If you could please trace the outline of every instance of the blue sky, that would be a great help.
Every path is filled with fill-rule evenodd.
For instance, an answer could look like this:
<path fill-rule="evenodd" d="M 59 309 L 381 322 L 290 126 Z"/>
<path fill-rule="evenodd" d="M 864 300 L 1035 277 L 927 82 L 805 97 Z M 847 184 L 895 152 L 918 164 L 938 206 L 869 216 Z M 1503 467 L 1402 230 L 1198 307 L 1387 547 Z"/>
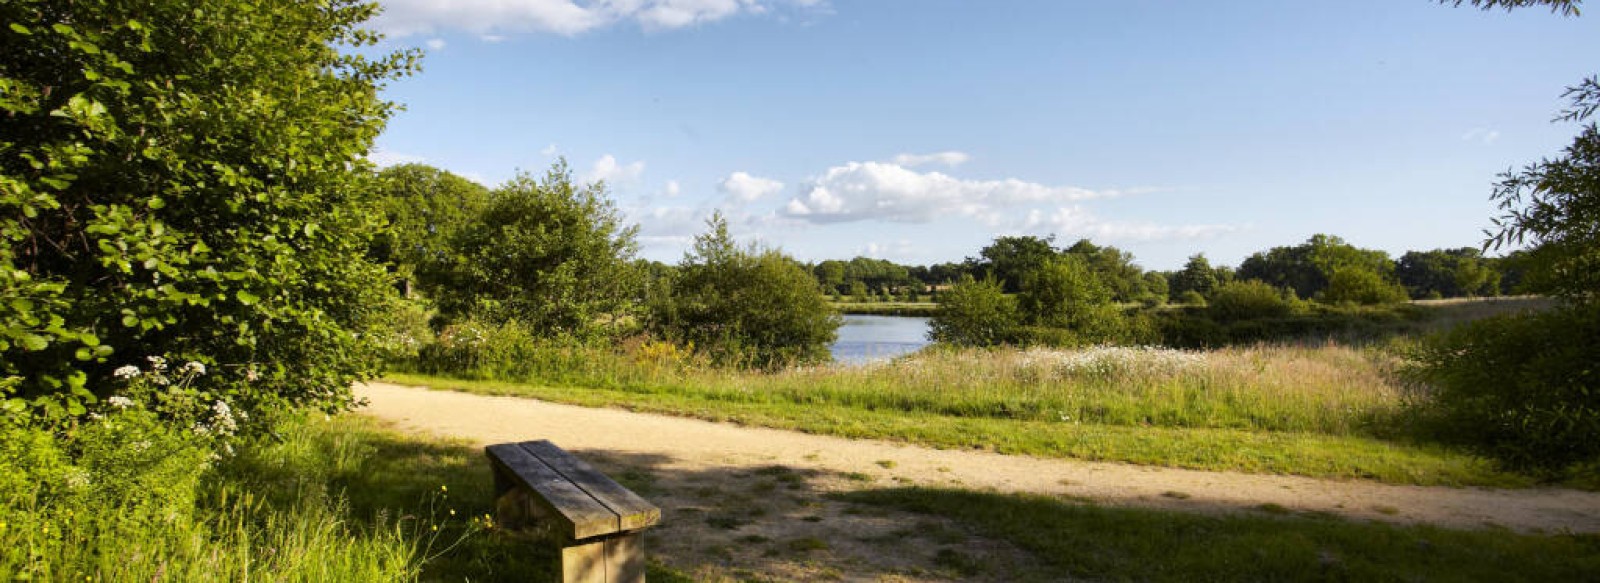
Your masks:
<path fill-rule="evenodd" d="M 1081 237 L 1130 250 L 1147 269 L 1174 269 L 1196 251 L 1231 266 L 1252 252 L 1326 233 L 1388 252 L 1477 245 L 1495 210 L 1488 197 L 1496 173 L 1560 152 L 1578 128 L 1548 121 L 1563 107 L 1562 88 L 1600 71 L 1600 17 L 1562 18 L 1540 9 L 1485 12 L 1415 0 L 1116 1 L 763 0 L 384 0 L 386 11 L 375 23 L 391 47 L 424 47 L 424 72 L 390 86 L 385 97 L 404 104 L 371 156 L 380 163 L 422 161 L 494 186 L 520 170 L 540 172 L 563 156 L 582 179 L 605 179 L 616 202 L 641 229 L 642 256 L 674 263 L 713 209 L 728 215 L 737 236 L 779 247 L 802 260 L 870 256 L 917 264 L 961 260 L 1000 235 L 1056 235 L 1063 246 Z"/>

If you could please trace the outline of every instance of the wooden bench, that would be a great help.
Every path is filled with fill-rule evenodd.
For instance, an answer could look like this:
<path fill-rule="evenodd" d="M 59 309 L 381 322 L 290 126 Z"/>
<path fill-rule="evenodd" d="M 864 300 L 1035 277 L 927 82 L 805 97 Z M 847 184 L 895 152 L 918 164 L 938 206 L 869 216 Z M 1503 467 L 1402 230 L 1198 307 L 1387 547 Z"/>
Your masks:
<path fill-rule="evenodd" d="M 546 440 L 490 445 L 486 450 L 495 478 L 497 524 L 512 530 L 529 530 L 560 545 L 560 568 L 564 582 L 644 582 L 646 561 L 636 534 L 660 521 L 660 510 L 584 462 Z"/>

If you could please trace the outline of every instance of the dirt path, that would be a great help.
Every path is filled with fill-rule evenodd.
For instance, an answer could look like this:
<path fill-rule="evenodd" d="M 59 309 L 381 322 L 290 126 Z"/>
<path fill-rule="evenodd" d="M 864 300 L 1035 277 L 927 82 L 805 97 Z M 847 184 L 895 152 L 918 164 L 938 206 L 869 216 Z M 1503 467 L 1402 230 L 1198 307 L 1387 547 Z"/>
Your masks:
<path fill-rule="evenodd" d="M 357 394 L 371 400 L 364 412 L 407 429 L 489 443 L 543 438 L 597 460 L 611 471 L 640 471 L 660 483 L 658 497 L 666 515 L 721 512 L 743 501 L 759 517 L 759 504 L 783 497 L 786 471 L 805 476 L 805 487 L 822 493 L 901 485 L 952 486 L 971 489 L 1075 496 L 1103 503 L 1201 512 L 1302 511 L 1397 523 L 1427 523 L 1457 528 L 1503 527 L 1532 532 L 1600 532 L 1600 494 L 1558 489 L 1498 490 L 1400 486 L 1279 476 L 1197 471 L 935 449 L 869 440 L 852 440 L 608 409 L 586 408 L 511 397 L 493 397 L 375 383 L 357 388 Z M 685 553 L 711 551 L 711 558 L 731 566 L 745 565 L 744 543 L 839 536 L 835 533 L 796 534 L 810 525 L 852 521 L 849 539 L 861 542 L 893 535 L 893 524 L 871 526 L 872 517 L 845 517 L 818 497 L 789 496 L 782 513 L 797 520 L 749 520 L 734 518 L 727 537 L 699 531 L 690 536 L 659 536 L 656 545 L 669 547 L 690 538 L 699 550 L 677 549 Z M 874 564 L 868 572 L 917 573 L 917 565 Z M 799 579 L 816 576 L 801 564 L 796 572 L 765 565 L 762 570 Z M 1026 561 L 1026 556 L 996 547 L 987 558 Z M 829 553 L 855 553 L 846 545 L 830 543 Z M 867 556 L 894 554 L 880 549 L 856 549 Z M 704 522 L 725 526 L 730 522 L 709 517 Z M 920 528 L 937 530 L 942 526 L 924 523 Z"/>

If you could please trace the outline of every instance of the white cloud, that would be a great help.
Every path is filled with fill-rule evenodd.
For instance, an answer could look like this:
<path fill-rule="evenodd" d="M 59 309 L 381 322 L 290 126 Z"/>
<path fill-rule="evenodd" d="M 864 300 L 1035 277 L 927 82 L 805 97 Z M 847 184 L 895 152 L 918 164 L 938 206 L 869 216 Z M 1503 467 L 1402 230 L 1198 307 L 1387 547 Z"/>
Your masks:
<path fill-rule="evenodd" d="M 644 161 L 637 161 L 626 165 L 620 164 L 612 154 L 607 154 L 595 161 L 590 170 L 580 177 L 581 181 L 589 183 L 604 181 L 609 185 L 613 185 L 635 181 L 644 171 L 645 165 Z"/>
<path fill-rule="evenodd" d="M 970 160 L 970 155 L 957 151 L 946 151 L 929 154 L 899 154 L 892 159 L 893 164 L 909 168 L 935 163 L 951 167 L 958 166 Z"/>
<path fill-rule="evenodd" d="M 542 156 L 547 157 L 553 157 L 558 153 L 559 149 L 555 143 L 551 143 L 537 152 Z"/>
<path fill-rule="evenodd" d="M 782 190 L 783 183 L 775 180 L 754 176 L 742 171 L 732 173 L 718 185 L 721 191 L 730 195 L 740 202 L 751 202 L 770 194 L 774 194 Z"/>
<path fill-rule="evenodd" d="M 891 243 L 870 242 L 858 251 L 856 255 L 878 259 L 899 259 L 911 257 L 917 248 L 911 241 L 902 239 Z"/>
<path fill-rule="evenodd" d="M 428 160 L 424 157 L 417 155 L 408 154 L 378 150 L 375 150 L 367 154 L 367 159 L 379 167 L 387 167 L 397 165 L 415 163 L 423 163 Z"/>
<path fill-rule="evenodd" d="M 425 45 L 430 49 L 436 51 L 441 50 L 447 45 L 446 41 L 440 38 L 434 38 L 426 41 Z"/>
<path fill-rule="evenodd" d="M 681 193 L 681 186 L 678 180 L 669 180 L 665 183 L 662 195 L 668 198 L 673 198 L 679 196 Z"/>
<path fill-rule="evenodd" d="M 473 33 L 490 42 L 495 42 L 502 33 L 539 32 L 574 35 L 619 23 L 631 22 L 647 30 L 675 29 L 723 20 L 743 14 L 764 14 L 779 6 L 791 6 L 797 9 L 815 11 L 826 10 L 826 3 L 815 0 L 382 0 L 384 10 L 375 20 L 375 27 L 393 37 L 433 33 L 443 30 L 460 30 Z"/>
<path fill-rule="evenodd" d="M 922 223 L 946 216 L 956 216 L 976 218 L 992 224 L 1000 220 L 1000 211 L 1021 206 L 1077 201 L 1118 196 L 1126 193 L 1113 190 L 1098 191 L 1069 186 L 1051 186 L 1011 178 L 1000 180 L 966 180 L 935 172 L 918 172 L 895 164 L 876 162 L 850 162 L 830 169 L 802 187 L 801 195 L 790 200 L 783 210 L 786 215 L 816 223 L 831 223 L 870 220 L 883 220 L 907 223 Z"/>
<path fill-rule="evenodd" d="M 1477 142 L 1487 145 L 1493 144 L 1500 136 L 1500 131 L 1486 128 L 1473 128 L 1463 134 L 1460 138 L 1462 141 Z"/>
<path fill-rule="evenodd" d="M 1075 205 L 1056 208 L 1052 211 L 1031 210 L 1021 224 L 1022 230 L 1032 232 L 1050 232 L 1070 239 L 1081 237 L 1097 240 L 1122 241 L 1188 240 L 1206 238 L 1237 231 L 1237 227 L 1226 225 L 1165 225 L 1110 221 L 1103 220 L 1081 206 Z"/>

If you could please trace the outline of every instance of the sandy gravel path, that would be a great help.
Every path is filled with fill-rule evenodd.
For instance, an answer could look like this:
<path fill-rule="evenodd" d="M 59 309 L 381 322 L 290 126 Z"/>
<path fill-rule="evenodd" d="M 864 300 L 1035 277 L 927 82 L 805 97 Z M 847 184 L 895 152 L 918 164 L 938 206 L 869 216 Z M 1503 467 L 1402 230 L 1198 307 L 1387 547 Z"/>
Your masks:
<path fill-rule="evenodd" d="M 1600 532 L 1600 494 L 1560 489 L 1501 490 L 1400 486 L 1354 481 L 1328 481 L 1300 477 L 1213 472 L 1003 455 L 985 452 L 944 450 L 869 440 L 854 440 L 607 409 L 586 408 L 511 397 L 494 397 L 372 383 L 356 390 L 371 402 L 364 412 L 406 428 L 486 443 L 547 438 L 564 447 L 648 463 L 652 471 L 690 474 L 781 465 L 821 475 L 852 476 L 824 486 L 841 489 L 908 484 L 1078 496 L 1109 504 L 1155 507 L 1207 512 L 1253 510 L 1265 505 L 1396 523 L 1427 523 L 1458 528 L 1497 526 L 1532 532 Z"/>

